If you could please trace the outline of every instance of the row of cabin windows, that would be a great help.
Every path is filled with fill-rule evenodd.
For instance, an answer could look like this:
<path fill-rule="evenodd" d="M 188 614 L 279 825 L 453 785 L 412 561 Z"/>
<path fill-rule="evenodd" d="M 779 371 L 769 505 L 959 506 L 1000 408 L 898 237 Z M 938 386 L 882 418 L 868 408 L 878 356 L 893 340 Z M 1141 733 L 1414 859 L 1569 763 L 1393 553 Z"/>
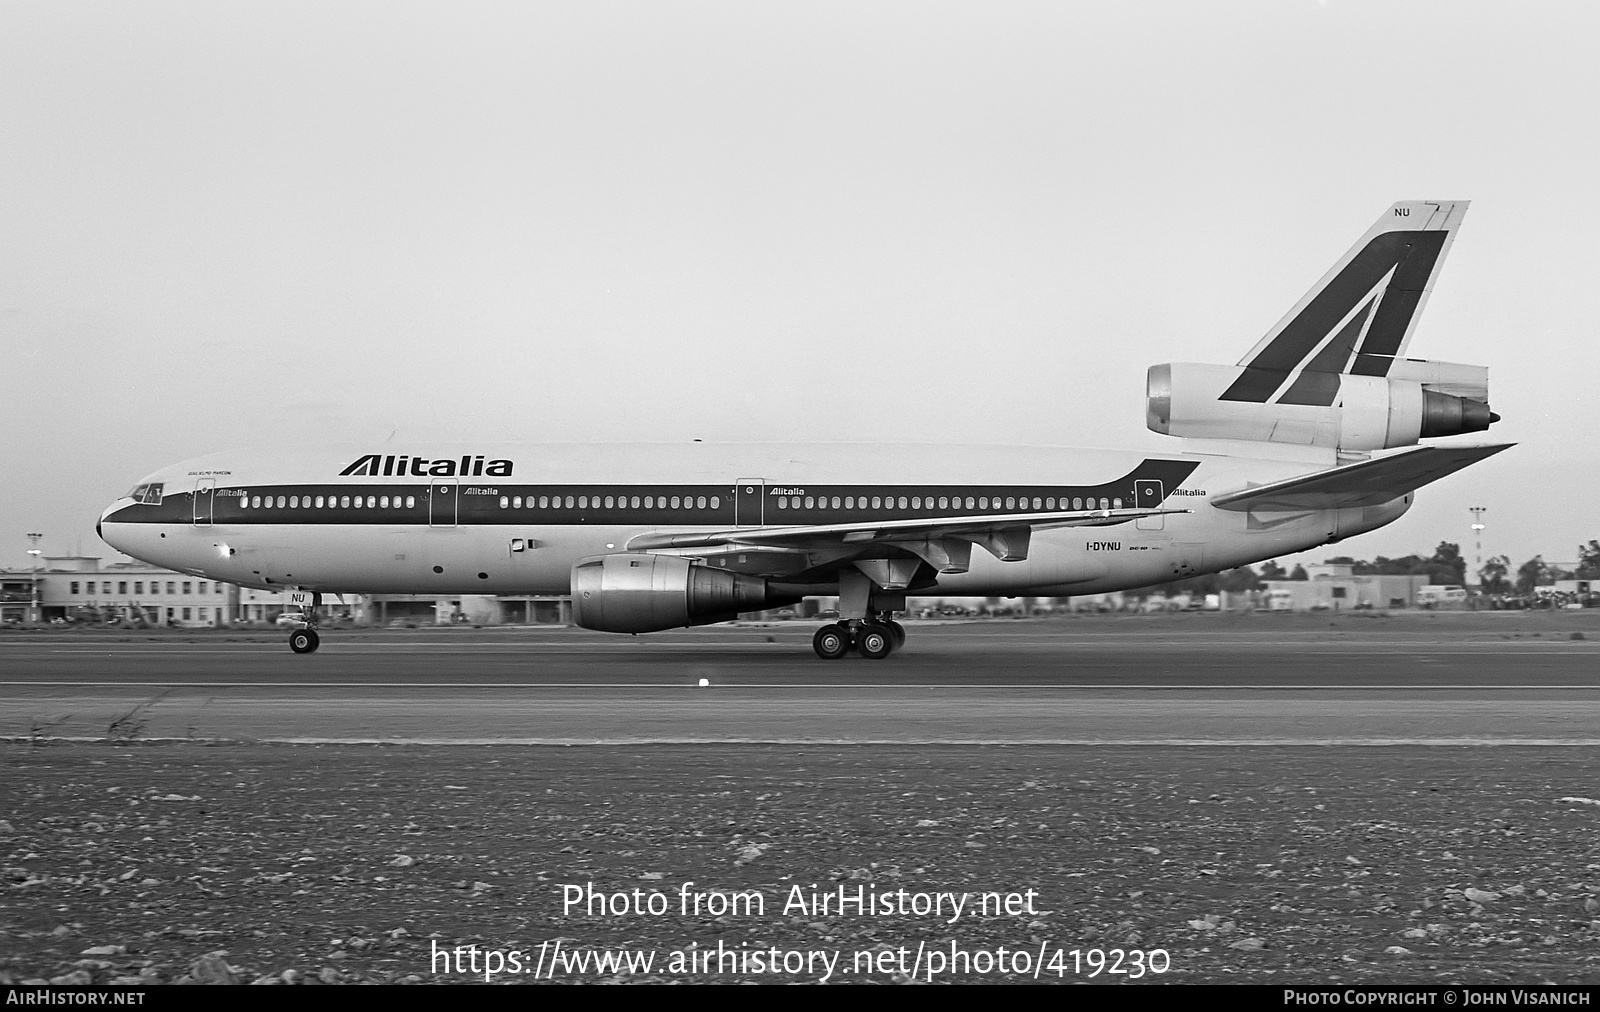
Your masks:
<path fill-rule="evenodd" d="M 526 508 L 570 508 L 587 509 L 591 507 L 598 509 L 632 508 L 657 509 L 717 509 L 721 507 L 720 496 L 631 496 L 568 496 L 564 497 L 554 496 L 526 497 Z M 501 496 L 499 502 L 500 508 L 524 508 L 524 496 Z"/>
<path fill-rule="evenodd" d="M 249 508 L 334 508 L 415 508 L 416 502 L 415 496 L 402 497 L 385 495 L 381 496 L 315 496 L 276 496 L 240 497 L 241 507 Z"/>
<path fill-rule="evenodd" d="M 1056 497 L 1032 497 L 1030 506 L 1029 497 L 964 497 L 936 497 L 930 496 L 869 497 L 821 497 L 805 496 L 777 497 L 778 509 L 824 508 L 841 509 L 893 508 L 906 509 L 955 509 L 1057 510 Z M 1099 498 L 1097 507 L 1095 497 L 1061 497 L 1060 508 L 1064 510 L 1122 509 L 1122 498 Z"/>
<path fill-rule="evenodd" d="M 1057 498 L 1029 497 L 992 497 L 978 496 L 957 497 L 931 496 L 890 496 L 776 497 L 778 509 L 869 509 L 895 508 L 904 509 L 956 509 L 1057 510 Z M 526 497 L 526 508 L 590 508 L 592 498 L 593 508 L 696 509 L 720 509 L 720 496 L 631 496 L 554 496 Z M 240 498 L 243 508 L 416 508 L 415 496 L 341 496 L 274 496 Z M 1060 508 L 1064 510 L 1122 509 L 1124 504 L 1121 498 L 1091 497 L 1061 497 Z M 500 496 L 500 508 L 524 508 L 524 496 Z"/>
<path fill-rule="evenodd" d="M 211 592 L 222 594 L 224 585 L 220 583 L 210 584 L 206 581 L 200 581 L 197 585 L 191 581 L 181 581 L 182 594 L 198 593 L 202 595 Z M 97 581 L 84 581 L 82 594 L 96 595 Z M 145 581 L 132 581 L 132 594 L 141 595 L 145 593 Z M 116 581 L 116 594 L 124 595 L 128 594 L 129 581 Z M 100 594 L 112 595 L 113 580 L 99 581 L 102 588 Z M 167 581 L 165 594 L 178 595 L 178 581 Z M 150 594 L 162 594 L 160 581 L 150 581 Z M 70 595 L 80 595 L 80 581 L 70 581 Z M 208 585 L 214 587 L 214 591 L 208 591 Z"/>

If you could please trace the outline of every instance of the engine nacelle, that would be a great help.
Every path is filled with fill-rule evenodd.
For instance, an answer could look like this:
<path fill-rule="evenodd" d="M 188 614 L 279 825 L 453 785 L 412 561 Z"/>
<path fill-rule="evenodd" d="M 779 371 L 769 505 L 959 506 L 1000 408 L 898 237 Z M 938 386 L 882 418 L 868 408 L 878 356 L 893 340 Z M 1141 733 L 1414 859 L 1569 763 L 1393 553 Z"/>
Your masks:
<path fill-rule="evenodd" d="M 1500 419 L 1487 404 L 1487 370 L 1479 367 L 1399 359 L 1385 376 L 1319 373 L 1303 385 L 1297 381 L 1274 400 L 1224 399 L 1224 394 L 1239 387 L 1245 367 L 1173 362 L 1151 367 L 1147 378 L 1147 427 L 1159 433 L 1192 438 L 1260 441 L 1355 450 L 1371 450 L 1412 445 L 1420 439 L 1482 431 Z"/>
<path fill-rule="evenodd" d="M 740 613 L 761 610 L 798 600 L 792 597 L 777 600 L 770 591 L 766 579 L 714 569 L 682 557 L 637 553 L 621 553 L 580 558 L 571 571 L 573 618 L 577 625 L 593 630 L 624 633 L 640 633 L 731 620 Z"/>

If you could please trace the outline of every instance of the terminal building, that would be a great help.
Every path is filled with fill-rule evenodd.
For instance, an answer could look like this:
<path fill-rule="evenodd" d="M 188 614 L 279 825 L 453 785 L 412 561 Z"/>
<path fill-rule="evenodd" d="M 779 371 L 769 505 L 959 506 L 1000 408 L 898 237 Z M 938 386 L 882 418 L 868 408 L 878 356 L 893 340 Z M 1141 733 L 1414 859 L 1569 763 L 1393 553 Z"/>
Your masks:
<path fill-rule="evenodd" d="M 286 612 L 298 610 L 287 591 L 263 591 L 177 573 L 132 561 L 107 562 L 95 556 L 45 556 L 38 570 L 0 571 L 0 623 L 23 624 L 36 600 L 42 623 L 82 623 L 197 628 L 246 624 L 272 624 Z M 324 596 L 322 619 L 372 625 L 472 624 L 477 625 L 569 624 L 571 616 L 570 600 L 564 596 L 538 595 L 441 597 L 410 595 L 329 595 Z"/>

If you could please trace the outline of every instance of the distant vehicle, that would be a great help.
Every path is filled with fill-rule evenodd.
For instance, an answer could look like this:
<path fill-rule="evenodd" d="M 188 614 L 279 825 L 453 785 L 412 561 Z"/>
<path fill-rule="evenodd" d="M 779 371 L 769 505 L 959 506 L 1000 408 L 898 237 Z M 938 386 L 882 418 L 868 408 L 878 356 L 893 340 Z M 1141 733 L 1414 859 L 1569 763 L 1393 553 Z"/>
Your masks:
<path fill-rule="evenodd" d="M 1293 595 L 1291 591 L 1278 589 L 1269 591 L 1266 595 L 1267 611 L 1290 611 L 1293 607 Z"/>
<path fill-rule="evenodd" d="M 278 616 L 275 621 L 277 625 L 283 626 L 292 625 L 303 625 L 307 624 L 307 620 L 303 612 L 295 611 L 286 611 Z"/>
<path fill-rule="evenodd" d="M 1417 601 L 1419 605 L 1428 606 L 1441 603 L 1466 601 L 1468 596 L 1466 589 L 1458 585 L 1429 585 L 1418 588 Z"/>

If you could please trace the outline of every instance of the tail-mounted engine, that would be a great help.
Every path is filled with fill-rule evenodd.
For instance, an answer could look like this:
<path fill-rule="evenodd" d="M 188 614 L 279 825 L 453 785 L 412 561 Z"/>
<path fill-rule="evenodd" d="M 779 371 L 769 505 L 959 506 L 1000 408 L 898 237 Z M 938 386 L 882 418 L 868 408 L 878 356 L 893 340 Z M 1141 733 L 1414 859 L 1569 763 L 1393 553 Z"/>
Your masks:
<path fill-rule="evenodd" d="M 717 570 L 683 557 L 637 553 L 622 553 L 581 558 L 570 572 L 574 620 L 579 626 L 600 631 L 632 633 L 656 631 L 730 620 L 743 612 L 758 611 L 799 600 L 793 596 L 778 597 L 771 592 L 767 579 Z"/>
<path fill-rule="evenodd" d="M 1181 437 L 1275 442 L 1362 451 L 1413 445 L 1420 439 L 1483 431 L 1500 418 L 1488 405 L 1487 368 L 1400 358 L 1389 366 L 1387 376 L 1328 373 L 1269 374 L 1246 367 L 1171 362 L 1150 368 L 1147 380 L 1147 425 L 1152 431 Z"/>

